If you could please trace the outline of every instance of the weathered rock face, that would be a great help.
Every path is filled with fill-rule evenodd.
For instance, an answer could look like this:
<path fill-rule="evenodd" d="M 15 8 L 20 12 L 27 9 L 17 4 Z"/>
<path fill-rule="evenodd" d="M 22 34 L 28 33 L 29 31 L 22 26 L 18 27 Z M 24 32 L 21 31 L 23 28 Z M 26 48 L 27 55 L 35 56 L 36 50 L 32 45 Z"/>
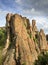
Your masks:
<path fill-rule="evenodd" d="M 37 30 L 38 32 L 36 25 L 36 20 L 32 20 L 32 30 L 36 32 Z"/>
<path fill-rule="evenodd" d="M 38 32 L 36 24 L 36 20 L 32 20 L 32 34 L 35 39 L 35 36 L 37 33 Z"/>
<path fill-rule="evenodd" d="M 41 28 L 39 35 L 40 39 L 39 44 L 40 42 L 40 47 L 41 51 L 44 50 L 48 49 L 47 48 L 47 44 L 46 37 L 43 30 Z"/>
<path fill-rule="evenodd" d="M 7 14 L 6 21 L 7 25 L 6 23 L 7 29 L 7 40 L 9 41 L 6 42 L 5 49 L 2 51 L 6 51 L 6 53 L 4 53 L 4 58 L 3 65 L 25 65 L 23 64 L 28 65 L 30 65 L 28 64 L 33 65 L 34 61 L 36 60 L 38 55 L 40 51 L 40 48 L 45 48 L 41 46 L 43 45 L 44 46 L 45 45 L 46 47 L 47 42 L 46 44 L 46 39 L 44 34 L 41 30 L 39 35 L 37 32 L 37 29 L 35 20 L 32 21 L 32 26 L 30 26 L 29 18 L 28 20 L 26 17 L 22 17 L 21 15 L 16 14 L 12 15 L 14 14 Z M 37 42 L 36 43 L 35 36 L 37 38 Z M 39 40 L 38 38 L 39 36 Z"/>
<path fill-rule="evenodd" d="M 25 17 L 23 17 L 24 24 L 28 30 L 29 28 L 30 30 L 30 23 L 29 19 L 28 19 Z"/>
<path fill-rule="evenodd" d="M 3 51 L 3 55 L 6 55 L 7 50 L 9 46 L 10 40 L 10 24 L 9 23 L 11 18 L 11 14 L 8 13 L 6 17 L 6 22 L 7 20 L 6 25 L 7 36 L 6 43 L 5 47 Z"/>

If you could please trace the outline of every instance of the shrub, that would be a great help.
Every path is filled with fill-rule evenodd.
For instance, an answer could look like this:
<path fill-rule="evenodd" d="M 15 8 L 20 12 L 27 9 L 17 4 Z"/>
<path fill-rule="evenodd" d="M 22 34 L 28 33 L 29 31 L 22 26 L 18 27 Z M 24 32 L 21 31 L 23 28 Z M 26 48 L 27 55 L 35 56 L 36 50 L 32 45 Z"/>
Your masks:
<path fill-rule="evenodd" d="M 24 24 L 26 28 L 26 24 L 24 22 Z"/>
<path fill-rule="evenodd" d="M 37 38 L 32 39 L 34 40 L 34 42 L 38 43 L 38 42 Z"/>
<path fill-rule="evenodd" d="M 38 60 L 36 60 L 34 64 L 37 65 L 47 65 L 48 63 L 48 53 L 44 54 L 43 56 L 43 54 L 38 56 Z"/>
<path fill-rule="evenodd" d="M 27 32 L 30 38 L 32 38 L 32 35 L 30 31 L 28 29 Z"/>
<path fill-rule="evenodd" d="M 6 40 L 6 31 L 2 29 L 0 31 L 0 47 L 1 49 L 4 45 Z"/>
<path fill-rule="evenodd" d="M 2 50 L 4 47 L 6 40 L 6 31 L 2 29 L 0 29 L 0 65 L 2 65 L 2 61 L 3 59 L 2 54 Z"/>
<path fill-rule="evenodd" d="M 26 65 L 25 61 L 22 65 Z"/>
<path fill-rule="evenodd" d="M 32 34 L 31 33 L 29 34 L 30 38 L 32 38 Z"/>

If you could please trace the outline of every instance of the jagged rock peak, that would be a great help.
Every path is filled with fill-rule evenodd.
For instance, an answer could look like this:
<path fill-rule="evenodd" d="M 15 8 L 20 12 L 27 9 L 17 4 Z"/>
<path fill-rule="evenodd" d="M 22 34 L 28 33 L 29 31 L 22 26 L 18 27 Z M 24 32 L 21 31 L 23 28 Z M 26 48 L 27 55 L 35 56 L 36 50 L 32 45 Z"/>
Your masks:
<path fill-rule="evenodd" d="M 48 49 L 47 48 L 47 42 L 45 34 L 43 30 L 44 29 L 40 29 L 39 35 L 40 39 L 40 47 L 41 51 L 44 50 Z"/>
<path fill-rule="evenodd" d="M 36 20 L 33 19 L 32 22 L 32 26 L 36 26 Z"/>
<path fill-rule="evenodd" d="M 14 14 L 10 13 L 12 14 L 8 13 L 6 16 L 6 19 L 9 23 L 11 16 Z"/>
<path fill-rule="evenodd" d="M 32 22 L 32 30 L 34 31 L 38 31 L 36 24 L 36 20 L 33 19 Z"/>

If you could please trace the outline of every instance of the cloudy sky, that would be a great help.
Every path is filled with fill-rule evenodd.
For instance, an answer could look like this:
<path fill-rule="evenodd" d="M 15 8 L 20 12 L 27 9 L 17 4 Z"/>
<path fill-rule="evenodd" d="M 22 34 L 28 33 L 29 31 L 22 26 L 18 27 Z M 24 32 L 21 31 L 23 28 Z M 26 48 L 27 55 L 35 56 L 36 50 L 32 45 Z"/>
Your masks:
<path fill-rule="evenodd" d="M 21 16 L 25 16 L 30 19 L 30 23 L 32 19 L 35 19 L 36 20 L 38 29 L 39 29 L 43 28 L 46 34 L 48 33 L 48 0 L 0 0 L 0 26 L 4 26 L 6 22 L 5 18 L 7 13 L 9 12 L 10 13 L 17 13 L 23 15 Z"/>

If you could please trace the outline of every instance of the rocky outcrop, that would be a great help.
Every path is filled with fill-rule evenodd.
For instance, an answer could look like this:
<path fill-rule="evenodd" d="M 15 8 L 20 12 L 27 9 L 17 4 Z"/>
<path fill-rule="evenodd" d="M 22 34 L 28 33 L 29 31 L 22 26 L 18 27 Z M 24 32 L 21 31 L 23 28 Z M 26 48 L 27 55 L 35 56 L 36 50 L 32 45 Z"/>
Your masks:
<path fill-rule="evenodd" d="M 36 20 L 32 20 L 32 30 L 36 32 L 37 30 L 38 32 L 36 25 Z"/>
<path fill-rule="evenodd" d="M 22 17 L 21 15 L 17 14 L 7 14 L 6 19 L 6 23 L 7 37 L 5 48 L 3 50 L 4 54 L 3 52 L 4 59 L 3 60 L 3 65 L 30 65 L 28 64 L 33 65 L 35 64 L 33 64 L 34 62 L 37 58 L 40 52 L 40 48 L 42 51 L 42 49 L 46 49 L 47 43 L 46 42 L 46 38 L 44 33 L 41 29 L 40 32 L 38 31 L 36 25 L 36 21 L 34 20 L 32 20 L 32 26 L 30 26 L 30 22 L 29 19 L 25 18 L 27 17 Z"/>
<path fill-rule="evenodd" d="M 35 39 L 35 35 L 37 34 L 38 30 L 36 24 L 36 20 L 32 20 L 32 34 Z"/>
<path fill-rule="evenodd" d="M 47 50 L 47 42 L 45 34 L 42 28 L 39 33 L 40 41 L 39 39 L 40 47 L 41 51 L 46 50 Z"/>

